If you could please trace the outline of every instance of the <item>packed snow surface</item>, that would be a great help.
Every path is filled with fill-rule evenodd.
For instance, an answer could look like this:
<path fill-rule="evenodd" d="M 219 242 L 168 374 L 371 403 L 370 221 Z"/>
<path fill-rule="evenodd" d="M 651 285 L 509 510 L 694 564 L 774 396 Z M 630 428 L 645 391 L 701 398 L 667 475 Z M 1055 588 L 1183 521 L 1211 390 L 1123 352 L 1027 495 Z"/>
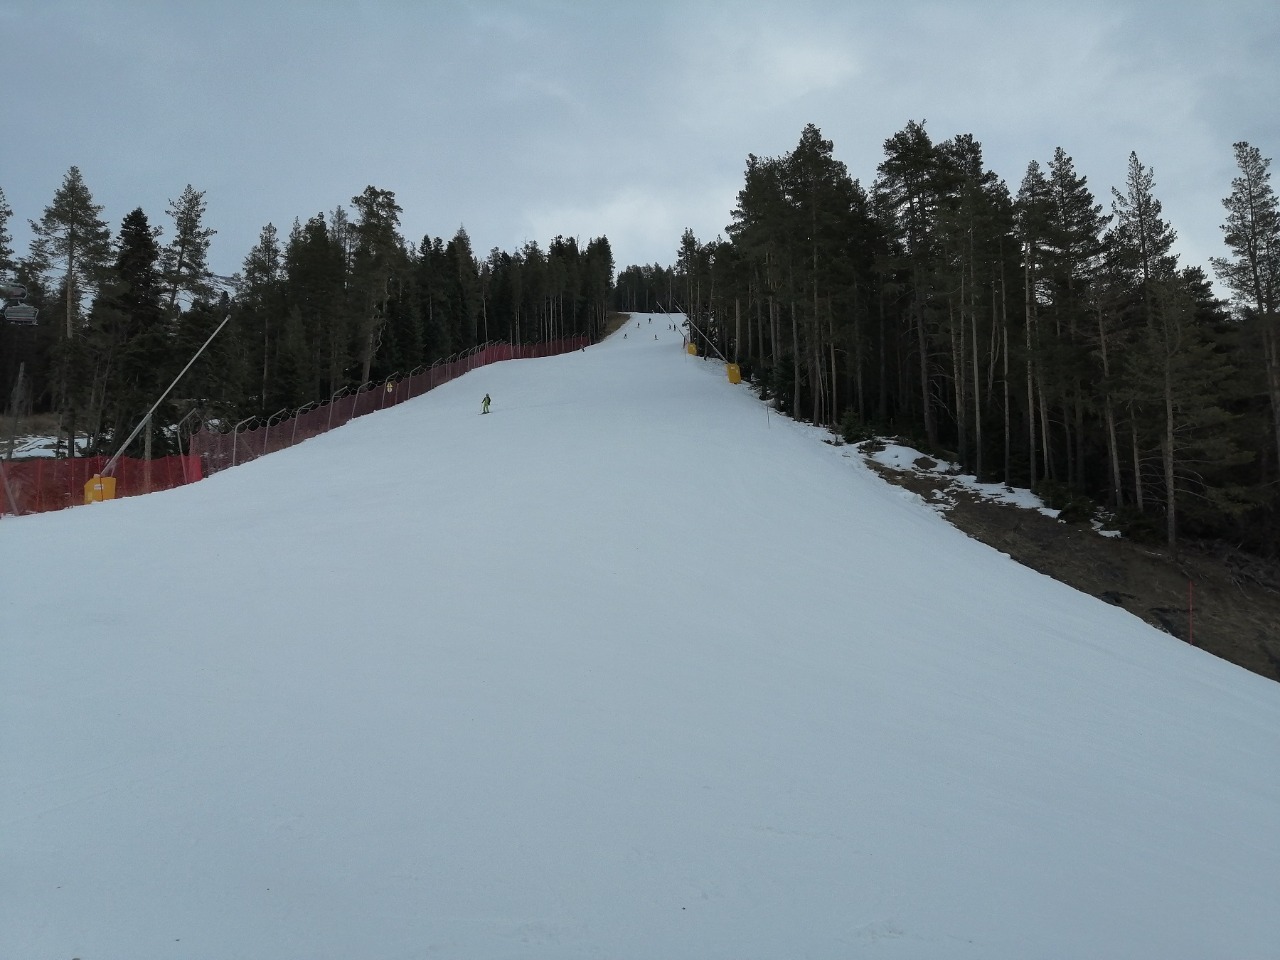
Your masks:
<path fill-rule="evenodd" d="M 487 366 L 411 402 L 184 489 L 0 523 L 0 957 L 16 960 L 349 960 L 353 958 L 1078 958 L 1270 960 L 1280 947 L 1280 686 L 1216 659 L 963 536 L 918 498 L 880 480 L 851 449 L 822 442 L 822 432 L 775 416 L 716 362 L 690 357 L 663 315 L 641 317 L 585 353 Z"/>

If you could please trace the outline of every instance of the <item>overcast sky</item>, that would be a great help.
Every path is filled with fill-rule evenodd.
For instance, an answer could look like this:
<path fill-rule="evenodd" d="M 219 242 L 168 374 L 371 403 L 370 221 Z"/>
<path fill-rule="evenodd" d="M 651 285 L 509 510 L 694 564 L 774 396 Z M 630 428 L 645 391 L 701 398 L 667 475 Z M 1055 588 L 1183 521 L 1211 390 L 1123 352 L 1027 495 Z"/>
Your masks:
<path fill-rule="evenodd" d="M 935 141 L 970 132 L 983 144 L 987 163 L 1016 190 L 1030 159 L 1046 163 L 1060 144 L 1109 210 L 1111 186 L 1121 186 L 1130 150 L 1155 172 L 1157 193 L 1186 265 L 1221 254 L 1222 201 L 1234 172 L 1231 143 L 1246 139 L 1270 158 L 1280 154 L 1280 8 L 1276 0 L 1189 2 L 939 2 L 616 0 L 441 2 L 430 0 L 1 0 L 0 183 L 14 212 L 11 227 L 19 252 L 70 166 L 77 165 L 114 231 L 135 206 L 167 227 L 166 206 L 189 183 L 206 193 L 214 272 L 235 272 L 267 221 L 286 233 L 293 221 L 346 204 L 368 184 L 396 193 L 406 240 L 451 236 L 464 225 L 478 255 L 560 235 L 610 238 L 617 265 L 673 262 L 685 226 L 706 241 L 725 231 L 749 153 L 771 157 L 793 150 L 806 123 L 816 123 L 853 176 L 870 186 L 886 139 L 912 119 L 923 120 Z"/>

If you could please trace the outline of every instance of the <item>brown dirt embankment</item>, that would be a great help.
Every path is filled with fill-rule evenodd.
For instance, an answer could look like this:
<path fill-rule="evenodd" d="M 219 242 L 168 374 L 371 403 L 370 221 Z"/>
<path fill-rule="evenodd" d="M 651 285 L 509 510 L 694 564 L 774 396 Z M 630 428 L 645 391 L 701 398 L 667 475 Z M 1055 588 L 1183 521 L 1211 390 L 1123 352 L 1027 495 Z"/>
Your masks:
<path fill-rule="evenodd" d="M 1280 565 L 1218 545 L 1186 544 L 1176 556 L 1164 548 L 1100 535 L 1087 524 L 1069 524 L 1035 511 L 989 501 L 931 469 L 936 465 L 924 457 L 913 470 L 898 471 L 864 457 L 869 466 L 890 482 L 914 491 L 931 503 L 944 498 L 950 506 L 943 513 L 958 529 L 1037 571 L 1122 608 L 1170 634 L 1269 679 L 1280 681 Z"/>

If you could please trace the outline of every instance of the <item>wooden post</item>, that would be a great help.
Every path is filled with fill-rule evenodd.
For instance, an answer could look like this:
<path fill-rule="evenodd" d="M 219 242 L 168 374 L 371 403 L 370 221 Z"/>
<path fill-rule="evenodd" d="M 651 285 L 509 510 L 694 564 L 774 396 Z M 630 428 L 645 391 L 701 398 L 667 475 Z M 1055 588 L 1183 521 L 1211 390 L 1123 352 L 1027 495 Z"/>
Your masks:
<path fill-rule="evenodd" d="M 151 415 L 149 413 L 145 420 L 144 435 L 144 493 L 151 493 L 151 471 L 152 449 Z"/>

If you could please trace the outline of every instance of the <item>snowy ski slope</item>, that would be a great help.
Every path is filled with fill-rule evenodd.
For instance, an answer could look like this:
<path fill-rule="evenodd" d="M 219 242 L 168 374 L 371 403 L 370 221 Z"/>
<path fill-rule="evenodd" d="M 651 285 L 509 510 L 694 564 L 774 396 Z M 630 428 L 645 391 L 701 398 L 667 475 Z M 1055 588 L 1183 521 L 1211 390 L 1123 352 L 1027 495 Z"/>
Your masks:
<path fill-rule="evenodd" d="M 339 960 L 385 958 L 1077 958 L 1268 960 L 1280 954 L 1280 686 L 1209 656 L 974 542 L 811 428 L 774 417 L 717 363 L 689 357 L 661 314 L 578 354 L 487 366 L 409 403 L 185 489 L 0 523 L 0 957 L 16 960 Z"/>

